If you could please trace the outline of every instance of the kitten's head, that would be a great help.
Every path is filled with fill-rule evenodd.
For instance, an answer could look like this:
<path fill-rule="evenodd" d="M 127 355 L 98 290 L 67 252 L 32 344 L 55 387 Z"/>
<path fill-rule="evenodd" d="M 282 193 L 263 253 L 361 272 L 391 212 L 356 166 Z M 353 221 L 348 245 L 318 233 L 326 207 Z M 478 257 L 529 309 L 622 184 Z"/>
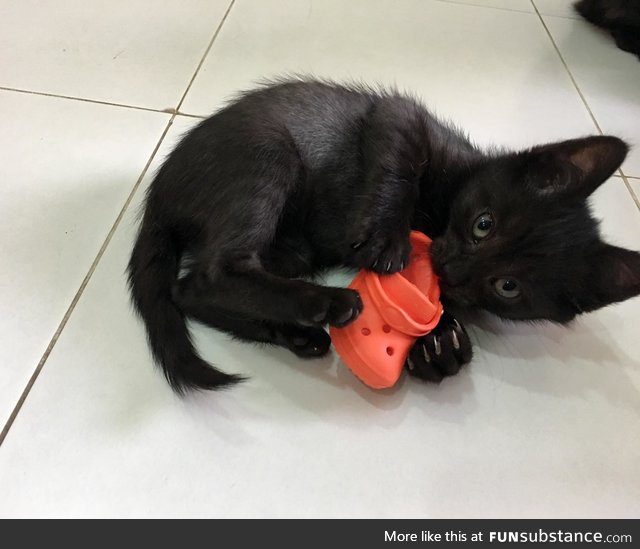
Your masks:
<path fill-rule="evenodd" d="M 596 136 L 542 146 L 520 153 L 500 156 L 486 163 L 465 184 L 453 204 L 446 232 L 434 240 L 431 251 L 435 271 L 439 275 L 443 302 L 473 308 L 481 308 L 510 319 L 544 319 L 567 323 L 579 313 L 590 311 L 640 294 L 640 254 L 604 243 L 599 237 L 598 224 L 591 215 L 587 203 L 588 196 L 617 169 L 625 158 L 628 148 L 624 142 L 614 137 Z"/>

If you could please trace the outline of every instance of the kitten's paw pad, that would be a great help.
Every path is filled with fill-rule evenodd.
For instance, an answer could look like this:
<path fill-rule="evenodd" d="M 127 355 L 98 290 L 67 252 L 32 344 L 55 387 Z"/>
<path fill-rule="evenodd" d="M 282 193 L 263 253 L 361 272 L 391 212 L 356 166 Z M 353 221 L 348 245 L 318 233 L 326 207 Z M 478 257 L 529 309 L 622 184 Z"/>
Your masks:
<path fill-rule="evenodd" d="M 334 293 L 327 313 L 326 320 L 330 325 L 337 327 L 342 327 L 350 323 L 356 319 L 362 311 L 363 307 L 362 301 L 357 291 L 349 289 L 337 289 Z"/>
<path fill-rule="evenodd" d="M 390 274 L 401 271 L 408 264 L 411 247 L 408 231 L 407 234 L 393 234 L 382 236 L 373 236 L 366 240 L 352 244 L 354 251 L 354 265 L 360 268 L 368 269 L 380 274 Z"/>
<path fill-rule="evenodd" d="M 279 329 L 276 336 L 276 342 L 280 345 L 290 350 L 299 357 L 306 358 L 320 357 L 326 355 L 330 348 L 331 342 L 329 334 L 321 328 L 294 326 L 286 326 Z"/>
<path fill-rule="evenodd" d="M 321 326 L 327 324 L 338 327 L 342 327 L 355 320 L 362 310 L 363 306 L 360 296 L 356 291 L 350 289 L 336 288 L 320 295 L 316 296 L 305 305 L 303 313 L 299 318 L 299 323 L 305 326 Z"/>
<path fill-rule="evenodd" d="M 433 331 L 425 336 L 418 338 L 414 346 L 410 351 L 405 364 L 409 374 L 427 381 L 438 383 L 445 377 L 455 375 L 461 367 L 471 361 L 473 352 L 471 342 L 465 329 L 452 317 L 445 312 L 440 322 Z"/>

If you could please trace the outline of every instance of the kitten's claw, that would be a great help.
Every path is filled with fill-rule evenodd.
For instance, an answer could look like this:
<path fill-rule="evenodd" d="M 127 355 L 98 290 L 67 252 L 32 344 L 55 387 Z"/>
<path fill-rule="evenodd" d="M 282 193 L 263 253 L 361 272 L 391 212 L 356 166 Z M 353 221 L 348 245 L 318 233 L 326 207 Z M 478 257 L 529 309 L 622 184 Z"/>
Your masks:
<path fill-rule="evenodd" d="M 416 343 L 410 351 L 406 361 L 406 365 L 410 375 L 429 381 L 439 383 L 444 377 L 456 374 L 464 364 L 468 363 L 472 357 L 472 346 L 466 331 L 449 313 L 443 313 L 439 323 L 433 331 L 426 335 L 417 339 Z"/>
<path fill-rule="evenodd" d="M 452 331 L 452 338 L 453 348 L 456 350 L 460 349 L 460 343 L 455 329 L 453 330 Z"/>
<path fill-rule="evenodd" d="M 425 363 L 430 363 L 431 361 L 431 359 L 427 350 L 426 344 L 425 346 L 423 343 L 422 347 L 422 351 Z"/>

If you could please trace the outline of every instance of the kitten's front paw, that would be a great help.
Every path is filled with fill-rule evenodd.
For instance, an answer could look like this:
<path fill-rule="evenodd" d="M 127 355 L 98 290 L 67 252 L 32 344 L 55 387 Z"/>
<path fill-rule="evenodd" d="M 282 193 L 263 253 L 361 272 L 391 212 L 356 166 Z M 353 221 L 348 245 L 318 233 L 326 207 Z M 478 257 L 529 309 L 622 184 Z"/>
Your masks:
<path fill-rule="evenodd" d="M 352 263 L 355 267 L 360 268 L 368 269 L 380 274 L 389 274 L 401 271 L 408 264 L 411 247 L 408 230 L 395 233 L 376 233 L 369 236 L 368 238 L 352 243 L 351 247 L 354 251 Z"/>
<path fill-rule="evenodd" d="M 327 324 L 337 327 L 342 327 L 354 321 L 363 309 L 362 301 L 357 291 L 346 288 L 336 288 L 324 287 L 319 291 L 315 291 L 300 300 L 300 311 L 297 317 L 297 323 L 303 326 L 319 327 Z"/>
<path fill-rule="evenodd" d="M 469 363 L 472 358 L 472 346 L 466 331 L 455 318 L 445 312 L 435 329 L 425 336 L 418 338 L 414 346 L 410 351 L 405 364 L 410 375 L 429 381 L 439 383 L 444 377 L 455 375 L 463 365 Z"/>

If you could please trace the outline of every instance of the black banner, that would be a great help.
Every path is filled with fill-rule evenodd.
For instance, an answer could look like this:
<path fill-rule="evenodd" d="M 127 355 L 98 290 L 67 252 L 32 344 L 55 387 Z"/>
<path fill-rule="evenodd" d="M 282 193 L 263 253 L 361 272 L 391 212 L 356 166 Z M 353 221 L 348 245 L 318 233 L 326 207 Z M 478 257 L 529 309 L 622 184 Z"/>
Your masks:
<path fill-rule="evenodd" d="M 577 547 L 610 544 L 637 547 L 640 542 L 640 521 L 631 520 L 256 520 L 172 520 L 61 521 L 0 521 L 4 541 L 16 540 L 22 547 L 31 543 L 62 544 L 66 549 L 73 546 L 110 547 L 140 543 L 145 547 L 181 547 L 185 546 L 222 547 L 327 548 L 337 547 L 370 548 L 470 547 L 553 546 L 557 545 Z"/>

